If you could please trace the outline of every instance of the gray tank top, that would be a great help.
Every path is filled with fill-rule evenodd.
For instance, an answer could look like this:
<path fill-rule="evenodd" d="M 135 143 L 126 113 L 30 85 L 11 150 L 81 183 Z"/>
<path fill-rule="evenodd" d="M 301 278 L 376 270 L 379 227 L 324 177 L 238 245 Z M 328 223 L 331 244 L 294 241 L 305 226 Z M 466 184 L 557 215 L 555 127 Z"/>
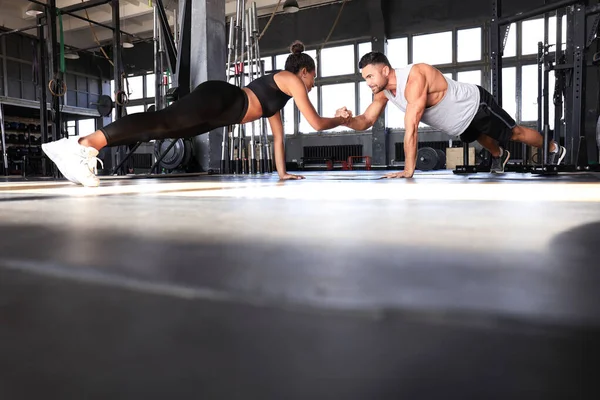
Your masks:
<path fill-rule="evenodd" d="M 432 107 L 426 108 L 421 119 L 422 122 L 433 128 L 438 129 L 452 136 L 458 136 L 463 133 L 472 121 L 478 109 L 480 101 L 480 96 L 478 86 L 471 84 L 458 82 L 445 77 L 448 84 L 448 89 L 445 96 L 439 103 Z M 404 112 L 406 111 L 407 103 L 404 93 L 409 74 L 414 64 L 411 64 L 403 68 L 399 68 L 395 69 L 397 81 L 396 96 L 394 97 L 390 91 L 386 90 L 384 92 L 389 101 L 391 102 Z"/>

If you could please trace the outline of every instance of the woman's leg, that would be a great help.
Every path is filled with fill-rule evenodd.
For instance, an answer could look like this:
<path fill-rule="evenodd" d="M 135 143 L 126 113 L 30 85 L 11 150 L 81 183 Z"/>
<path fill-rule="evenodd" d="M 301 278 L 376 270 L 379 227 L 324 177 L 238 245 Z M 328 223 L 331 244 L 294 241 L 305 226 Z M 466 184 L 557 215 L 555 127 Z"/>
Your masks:
<path fill-rule="evenodd" d="M 238 88 L 221 81 L 209 81 L 202 84 L 189 94 L 165 109 L 153 112 L 134 114 L 121 118 L 89 136 L 80 139 L 79 143 L 84 146 L 94 148 L 98 150 L 106 146 L 128 145 L 153 140 L 172 138 L 183 138 L 192 137 L 204 133 L 207 126 L 213 126 L 217 127 L 223 124 L 234 124 L 238 122 L 239 115 L 244 113 L 245 94 Z"/>
<path fill-rule="evenodd" d="M 139 142 L 172 138 L 185 138 L 195 136 L 219 127 L 239 123 L 244 117 L 248 104 L 246 94 L 239 88 L 222 81 L 209 81 L 202 84 L 189 94 L 165 109 L 154 112 L 133 114 L 120 119 L 85 138 L 80 139 L 76 137 L 43 144 L 42 148 L 45 154 L 54 162 L 65 177 L 73 182 L 89 186 L 98 186 L 99 182 L 95 174 L 98 150 L 106 146 L 130 145 Z"/>

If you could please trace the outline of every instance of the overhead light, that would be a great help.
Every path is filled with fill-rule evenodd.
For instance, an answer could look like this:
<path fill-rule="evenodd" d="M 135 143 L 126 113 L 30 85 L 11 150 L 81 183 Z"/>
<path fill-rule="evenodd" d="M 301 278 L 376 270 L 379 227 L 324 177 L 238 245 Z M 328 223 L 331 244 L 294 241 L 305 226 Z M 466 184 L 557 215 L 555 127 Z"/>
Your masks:
<path fill-rule="evenodd" d="M 35 3 L 30 3 L 30 4 L 27 8 L 25 14 L 31 16 L 36 16 L 40 14 L 44 13 L 45 10 L 43 6 L 39 4 Z"/>
<path fill-rule="evenodd" d="M 283 8 L 284 12 L 289 13 L 294 13 L 299 11 L 299 6 L 297 1 L 295 0 L 286 0 L 283 6 Z"/>
<path fill-rule="evenodd" d="M 67 59 L 75 60 L 80 58 L 78 52 L 72 51 L 68 51 L 64 53 L 64 58 Z"/>
<path fill-rule="evenodd" d="M 133 48 L 134 46 L 134 45 L 129 38 L 126 38 L 121 41 L 123 49 L 124 48 Z"/>

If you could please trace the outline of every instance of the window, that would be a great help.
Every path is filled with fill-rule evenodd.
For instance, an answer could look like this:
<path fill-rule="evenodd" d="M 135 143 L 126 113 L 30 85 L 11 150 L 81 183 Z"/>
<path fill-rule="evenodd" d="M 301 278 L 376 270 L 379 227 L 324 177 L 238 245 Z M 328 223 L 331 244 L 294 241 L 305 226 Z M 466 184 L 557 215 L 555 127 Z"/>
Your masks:
<path fill-rule="evenodd" d="M 300 133 L 306 133 L 315 132 L 315 130 L 308 122 L 302 113 L 300 113 L 300 117 L 299 130 Z M 317 112 L 318 114 L 318 88 L 314 87 L 308 94 L 309 99 Z M 322 115 L 325 117 L 331 117 L 326 115 Z"/>
<path fill-rule="evenodd" d="M 143 92 L 143 82 L 144 76 L 137 76 L 133 77 L 127 77 L 124 83 L 124 87 L 125 91 L 129 93 L 129 100 L 140 99 L 144 97 Z"/>
<path fill-rule="evenodd" d="M 537 19 L 525 21 L 522 24 L 522 55 L 537 54 L 538 50 L 538 42 L 544 42 L 544 18 L 537 18 Z M 552 45 L 556 44 L 556 33 L 557 29 L 556 16 L 549 17 L 548 32 L 548 44 Z M 566 42 L 566 16 L 562 16 L 562 20 L 561 35 L 562 39 L 563 49 Z M 554 49 L 550 47 L 550 52 L 554 51 Z"/>
<path fill-rule="evenodd" d="M 413 38 L 413 63 L 427 63 L 433 65 L 451 63 L 452 61 L 452 31 L 415 36 Z"/>
<path fill-rule="evenodd" d="M 283 110 L 283 118 L 284 134 L 289 135 L 294 135 L 294 102 L 289 100 Z"/>
<path fill-rule="evenodd" d="M 155 96 L 156 83 L 155 80 L 155 74 L 150 74 L 146 75 L 146 97 L 150 98 Z"/>
<path fill-rule="evenodd" d="M 126 115 L 130 115 L 136 113 L 140 113 L 145 111 L 145 106 L 143 105 L 139 105 L 135 106 L 132 106 L 126 107 Z"/>
<path fill-rule="evenodd" d="M 482 30 L 478 26 L 478 28 L 458 30 L 457 35 L 457 61 L 461 62 L 481 60 L 482 56 Z"/>
<path fill-rule="evenodd" d="M 69 136 L 75 136 L 77 135 L 76 122 L 77 121 L 68 121 L 67 124 L 67 131 Z M 56 141 L 59 138 L 55 138 Z"/>
<path fill-rule="evenodd" d="M 549 114 L 549 121 L 548 121 L 550 129 L 554 129 L 555 124 L 554 123 L 555 114 L 554 97 L 555 83 L 554 74 L 551 73 L 549 76 L 548 94 Z"/>
<path fill-rule="evenodd" d="M 273 70 L 273 66 L 272 59 L 271 57 L 265 57 L 267 58 L 262 58 L 264 68 L 264 72 L 267 73 Z"/>
<path fill-rule="evenodd" d="M 96 123 L 95 119 L 85 119 L 87 120 L 82 120 L 78 121 L 78 132 L 79 136 L 86 136 L 95 132 L 96 130 Z"/>
<path fill-rule="evenodd" d="M 501 106 L 509 115 L 516 119 L 516 67 L 508 67 L 502 69 L 502 102 Z"/>
<path fill-rule="evenodd" d="M 393 68 L 400 68 L 408 65 L 408 39 L 406 38 L 388 39 L 386 55 L 389 61 Z"/>
<path fill-rule="evenodd" d="M 324 77 L 351 74 L 355 73 L 354 62 L 354 45 L 348 45 L 344 46 L 326 48 L 321 51 L 321 75 Z"/>
<path fill-rule="evenodd" d="M 504 47 L 503 57 L 516 57 L 516 24 L 514 23 L 509 26 L 509 32 L 505 48 Z M 500 48 L 504 39 L 503 35 L 500 38 Z M 502 30 L 501 33 L 502 35 Z"/>
<path fill-rule="evenodd" d="M 275 58 L 275 69 L 279 69 L 281 70 L 285 69 L 285 64 L 287 60 L 287 59 L 290 54 L 284 54 L 282 55 L 277 55 Z"/>
<path fill-rule="evenodd" d="M 322 86 L 322 108 L 323 110 L 322 115 L 325 117 L 330 117 L 334 116 L 337 109 L 344 106 L 350 109 L 354 108 L 355 102 L 355 83 L 350 83 L 327 85 Z M 348 128 L 344 126 L 340 126 L 328 131 L 339 131 L 348 130 Z"/>
<path fill-rule="evenodd" d="M 538 67 L 535 65 L 527 65 L 522 67 L 522 86 L 521 84 L 522 104 L 521 121 L 537 121 L 538 117 L 538 82 L 537 71 Z"/>
<path fill-rule="evenodd" d="M 458 72 L 457 76 L 457 80 L 460 82 L 475 84 L 477 85 L 481 85 L 482 74 L 481 70 L 476 70 L 474 71 L 468 71 Z"/>
<path fill-rule="evenodd" d="M 372 51 L 372 43 L 370 42 L 364 42 L 366 43 L 362 43 L 358 44 L 358 60 L 360 63 L 361 58 L 366 54 Z M 356 67 L 357 67 L 358 70 L 358 64 Z"/>
<path fill-rule="evenodd" d="M 533 54 L 537 54 L 538 50 L 538 42 L 544 41 L 544 18 L 539 18 L 534 20 L 530 20 L 522 22 L 522 36 L 521 34 L 522 55 Z"/>
<path fill-rule="evenodd" d="M 549 30 L 548 41 L 550 45 L 556 44 L 556 33 L 557 29 L 556 16 L 554 16 L 549 18 Z M 566 22 L 566 16 L 564 16 L 560 19 L 562 20 L 561 24 L 561 35 L 562 39 L 561 41 L 563 51 L 566 44 L 567 35 Z M 551 47 L 550 52 L 555 51 Z"/>
<path fill-rule="evenodd" d="M 354 111 L 354 115 L 358 115 L 364 113 L 368 106 L 372 103 L 373 97 L 372 91 L 366 83 L 365 81 L 358 82 L 359 88 L 359 110 Z"/>

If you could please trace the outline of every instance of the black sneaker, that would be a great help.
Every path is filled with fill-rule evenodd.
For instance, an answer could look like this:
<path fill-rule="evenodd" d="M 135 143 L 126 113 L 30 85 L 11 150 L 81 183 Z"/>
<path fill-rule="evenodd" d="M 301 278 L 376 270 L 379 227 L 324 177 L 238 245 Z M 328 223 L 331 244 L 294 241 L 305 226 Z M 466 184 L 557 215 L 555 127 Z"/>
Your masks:
<path fill-rule="evenodd" d="M 548 165 L 560 165 L 566 155 L 566 151 L 565 147 L 561 146 L 559 146 L 559 148 L 557 152 L 549 152 L 547 156 L 547 161 Z"/>
<path fill-rule="evenodd" d="M 504 173 L 504 170 L 505 166 L 510 158 L 510 152 L 503 148 L 503 152 L 502 156 L 498 157 L 492 157 L 492 162 L 490 172 L 493 173 Z"/>

